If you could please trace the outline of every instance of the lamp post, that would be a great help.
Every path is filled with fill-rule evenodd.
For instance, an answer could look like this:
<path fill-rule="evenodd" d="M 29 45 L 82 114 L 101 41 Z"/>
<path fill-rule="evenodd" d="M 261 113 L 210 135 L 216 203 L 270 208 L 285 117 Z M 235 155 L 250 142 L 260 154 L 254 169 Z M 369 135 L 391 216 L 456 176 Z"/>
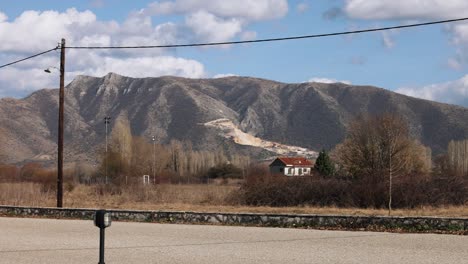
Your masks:
<path fill-rule="evenodd" d="M 155 136 L 152 136 L 153 148 L 153 176 L 154 184 L 156 184 L 155 173 L 155 161 L 156 163 L 155 158 L 155 140 L 156 142 Z"/>
<path fill-rule="evenodd" d="M 107 116 L 105 116 L 104 119 L 105 126 L 106 140 L 105 157 L 105 184 L 108 184 L 108 124 L 110 124 L 110 121 L 111 117 Z"/>
<path fill-rule="evenodd" d="M 63 207 L 63 153 L 64 131 L 64 88 L 65 66 L 65 39 L 62 39 L 60 45 L 61 52 L 60 61 L 60 76 L 59 99 L 59 106 L 58 129 L 58 141 L 57 145 L 58 147 L 58 151 L 57 160 L 58 158 L 57 167 L 57 207 Z M 43 71 L 51 73 L 50 68 L 58 69 L 55 67 L 51 67 Z"/>

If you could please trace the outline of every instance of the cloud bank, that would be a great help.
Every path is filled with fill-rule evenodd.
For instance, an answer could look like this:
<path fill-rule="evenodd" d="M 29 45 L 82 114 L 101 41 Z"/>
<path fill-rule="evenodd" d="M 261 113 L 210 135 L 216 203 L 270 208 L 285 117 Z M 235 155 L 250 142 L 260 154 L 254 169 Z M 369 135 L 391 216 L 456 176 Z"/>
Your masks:
<path fill-rule="evenodd" d="M 288 11 L 288 4 L 286 0 L 228 1 L 190 0 L 156 1 L 140 11 L 131 13 L 123 22 L 99 20 L 93 12 L 88 10 L 82 11 L 72 8 L 63 12 L 27 10 L 15 18 L 8 18 L 6 14 L 0 13 L 0 64 L 7 63 L 26 56 L 56 47 L 61 38 L 65 38 L 68 46 L 112 46 L 161 45 L 194 42 L 218 42 L 239 39 L 252 39 L 256 37 L 256 32 L 247 29 L 248 25 L 256 21 L 274 19 L 285 16 Z M 194 78 L 208 77 L 203 64 L 197 61 L 172 55 L 169 49 L 133 50 L 74 50 L 68 49 L 66 57 L 66 78 L 69 82 L 78 74 L 101 76 L 111 72 L 134 77 L 173 75 Z M 46 55 L 0 70 L 0 97 L 10 96 L 14 97 L 25 96 L 36 89 L 58 87 L 58 75 L 43 73 L 44 68 L 59 65 L 59 52 L 53 52 Z M 184 17 L 176 22 L 169 22 L 153 25 L 151 16 L 176 14 Z"/>
<path fill-rule="evenodd" d="M 396 90 L 396 92 L 411 96 L 429 100 L 447 103 L 460 105 L 468 107 L 468 75 L 466 75 L 461 78 L 457 80 L 443 83 L 437 84 L 428 85 L 423 87 L 404 87 Z"/>
<path fill-rule="evenodd" d="M 312 82 L 325 83 L 329 84 L 332 83 L 342 83 L 350 85 L 352 84 L 351 81 L 343 80 L 339 80 L 327 78 L 323 78 L 315 77 L 310 79 L 309 78 L 308 82 Z"/>

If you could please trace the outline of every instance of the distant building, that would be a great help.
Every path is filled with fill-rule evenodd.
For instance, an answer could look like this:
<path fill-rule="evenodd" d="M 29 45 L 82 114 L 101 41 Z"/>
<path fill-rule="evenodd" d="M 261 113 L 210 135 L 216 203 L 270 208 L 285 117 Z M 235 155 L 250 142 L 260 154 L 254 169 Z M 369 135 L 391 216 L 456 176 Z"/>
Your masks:
<path fill-rule="evenodd" d="M 302 157 L 277 157 L 269 166 L 271 174 L 281 174 L 287 176 L 311 176 L 312 169 L 313 163 L 307 159 Z"/>

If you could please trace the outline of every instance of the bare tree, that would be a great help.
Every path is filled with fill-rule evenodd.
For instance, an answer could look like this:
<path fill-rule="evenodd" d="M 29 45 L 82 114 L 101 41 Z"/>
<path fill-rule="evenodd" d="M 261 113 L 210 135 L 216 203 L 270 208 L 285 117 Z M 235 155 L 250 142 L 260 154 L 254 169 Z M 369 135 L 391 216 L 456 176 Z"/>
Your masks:
<path fill-rule="evenodd" d="M 132 154 L 133 152 L 131 163 L 131 171 L 132 175 L 136 177 L 140 177 L 143 175 L 150 175 L 152 168 L 153 164 L 152 159 L 152 145 L 147 141 L 149 140 L 142 137 L 134 137 L 132 141 L 133 142 L 132 147 Z"/>
<path fill-rule="evenodd" d="M 353 121 L 350 125 L 346 139 L 338 148 L 337 154 L 340 162 L 349 173 L 356 177 L 365 177 L 369 178 L 371 183 L 377 184 L 385 180 L 385 175 L 388 180 L 388 207 L 390 215 L 392 208 L 392 188 L 395 177 L 402 177 L 411 173 L 424 173 L 429 170 L 427 160 L 428 150 L 419 143 L 410 138 L 408 128 L 404 119 L 393 114 L 384 114 L 377 116 L 362 116 Z"/>
<path fill-rule="evenodd" d="M 130 125 L 128 119 L 122 116 L 117 119 L 111 135 L 112 141 L 112 148 L 119 154 L 120 158 L 119 162 L 120 162 L 121 173 L 128 173 L 128 169 L 130 165 L 132 158 L 132 135 Z"/>
<path fill-rule="evenodd" d="M 456 141 L 449 141 L 447 152 L 449 163 L 455 173 L 460 176 L 468 177 L 468 140 Z"/>

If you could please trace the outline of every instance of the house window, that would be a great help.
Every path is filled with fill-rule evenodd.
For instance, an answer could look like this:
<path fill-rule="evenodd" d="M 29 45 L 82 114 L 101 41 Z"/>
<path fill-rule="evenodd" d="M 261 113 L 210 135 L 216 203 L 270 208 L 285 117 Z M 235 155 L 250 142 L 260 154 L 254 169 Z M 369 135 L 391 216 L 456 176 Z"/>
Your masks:
<path fill-rule="evenodd" d="M 284 170 L 284 168 L 280 168 L 280 172 L 283 172 Z"/>

